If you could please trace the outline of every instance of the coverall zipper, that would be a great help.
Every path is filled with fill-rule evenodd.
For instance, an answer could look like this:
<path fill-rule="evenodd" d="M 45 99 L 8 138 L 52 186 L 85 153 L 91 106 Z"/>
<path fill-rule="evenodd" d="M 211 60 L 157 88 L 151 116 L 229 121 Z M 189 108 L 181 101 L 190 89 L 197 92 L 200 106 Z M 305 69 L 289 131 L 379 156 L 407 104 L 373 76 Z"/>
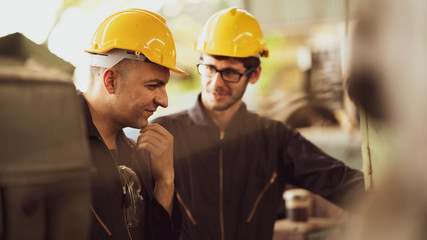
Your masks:
<path fill-rule="evenodd" d="M 181 205 L 184 209 L 188 217 L 192 223 L 193 225 L 197 225 L 197 222 L 192 215 L 190 211 L 186 205 L 183 201 L 179 193 L 176 193 L 177 197 L 178 200 Z"/>
<path fill-rule="evenodd" d="M 252 219 L 256 209 L 262 197 L 270 186 L 273 184 L 277 176 L 277 172 L 275 171 L 274 171 L 269 181 L 265 186 L 258 196 L 255 202 L 252 210 L 249 216 L 246 221 L 247 222 L 249 223 Z"/>
<path fill-rule="evenodd" d="M 225 240 L 224 226 L 223 206 L 223 141 L 225 134 L 225 133 L 222 129 L 220 132 L 220 143 L 219 162 L 219 190 L 220 188 L 219 197 L 219 202 L 220 214 L 219 212 L 220 218 L 221 238 L 221 240 Z"/>
<path fill-rule="evenodd" d="M 92 206 L 91 205 L 91 210 L 97 220 L 106 232 L 110 238 L 112 235 L 112 234 L 110 230 L 108 228 L 100 218 L 98 214 L 96 212 Z"/>

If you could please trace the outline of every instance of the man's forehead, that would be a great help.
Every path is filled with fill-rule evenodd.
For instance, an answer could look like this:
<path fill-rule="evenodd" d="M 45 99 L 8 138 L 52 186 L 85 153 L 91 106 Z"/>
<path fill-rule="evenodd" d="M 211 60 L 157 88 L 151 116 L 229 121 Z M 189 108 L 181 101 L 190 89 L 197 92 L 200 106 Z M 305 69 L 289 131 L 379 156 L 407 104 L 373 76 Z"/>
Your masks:
<path fill-rule="evenodd" d="M 141 64 L 146 71 L 153 71 L 157 72 L 161 74 L 168 75 L 170 75 L 170 69 L 167 68 L 158 64 L 151 62 L 142 62 L 138 63 Z"/>
<path fill-rule="evenodd" d="M 131 71 L 134 78 L 138 79 L 139 82 L 157 84 L 164 84 L 168 83 L 170 76 L 170 71 L 169 69 L 154 63 L 153 63 L 142 62 L 138 63 L 136 67 Z"/>

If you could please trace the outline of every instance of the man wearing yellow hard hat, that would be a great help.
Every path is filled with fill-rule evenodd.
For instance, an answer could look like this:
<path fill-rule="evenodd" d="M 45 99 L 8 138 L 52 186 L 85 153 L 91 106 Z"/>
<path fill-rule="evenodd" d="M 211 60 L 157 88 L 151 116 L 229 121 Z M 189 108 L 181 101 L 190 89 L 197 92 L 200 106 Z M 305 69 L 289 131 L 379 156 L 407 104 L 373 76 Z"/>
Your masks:
<path fill-rule="evenodd" d="M 177 196 L 184 213 L 183 233 L 181 239 L 219 239 L 223 240 L 250 239 L 272 239 L 274 225 L 286 183 L 305 188 L 341 205 L 355 193 L 364 191 L 363 173 L 347 167 L 341 162 L 334 159 L 324 153 L 294 130 L 277 121 L 264 118 L 254 113 L 248 112 L 242 98 L 248 84 L 256 84 L 261 74 L 260 57 L 268 57 L 268 51 L 260 26 L 255 18 L 245 10 L 230 7 L 216 13 L 207 20 L 194 49 L 201 54 L 197 67 L 201 76 L 202 90 L 194 106 L 188 110 L 169 116 L 159 118 L 153 121 L 159 123 L 174 135 L 174 154 Z"/>
<path fill-rule="evenodd" d="M 90 48 L 85 51 L 91 54 L 90 81 L 88 91 L 79 95 L 86 118 L 88 137 L 94 170 L 91 176 L 92 210 L 93 216 L 90 239 L 178 239 L 181 225 L 181 216 L 178 204 L 174 204 L 174 179 L 173 156 L 173 136 L 158 124 L 148 124 L 148 118 L 156 111 L 157 107 L 168 107 L 168 98 L 165 88 L 170 76 L 169 70 L 182 74 L 186 73 L 176 67 L 176 56 L 174 40 L 165 20 L 157 14 L 141 9 L 131 9 L 113 14 L 102 22 L 94 34 Z M 125 126 L 142 129 L 136 143 L 126 138 L 122 130 Z"/>

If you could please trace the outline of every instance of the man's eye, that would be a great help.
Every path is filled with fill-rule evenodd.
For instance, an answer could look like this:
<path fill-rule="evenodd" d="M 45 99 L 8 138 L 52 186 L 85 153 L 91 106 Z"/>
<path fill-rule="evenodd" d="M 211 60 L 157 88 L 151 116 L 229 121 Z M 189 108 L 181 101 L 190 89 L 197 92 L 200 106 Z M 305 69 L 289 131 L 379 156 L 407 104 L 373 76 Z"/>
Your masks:
<path fill-rule="evenodd" d="M 153 84 L 155 85 L 146 85 L 146 87 L 150 89 L 154 89 L 160 86 L 157 84 Z"/>
<path fill-rule="evenodd" d="M 227 70 L 223 71 L 223 74 L 226 76 L 233 76 L 237 74 L 235 71 L 230 70 Z"/>
<path fill-rule="evenodd" d="M 211 66 L 207 65 L 206 67 L 206 71 L 209 72 L 215 72 L 215 69 Z"/>

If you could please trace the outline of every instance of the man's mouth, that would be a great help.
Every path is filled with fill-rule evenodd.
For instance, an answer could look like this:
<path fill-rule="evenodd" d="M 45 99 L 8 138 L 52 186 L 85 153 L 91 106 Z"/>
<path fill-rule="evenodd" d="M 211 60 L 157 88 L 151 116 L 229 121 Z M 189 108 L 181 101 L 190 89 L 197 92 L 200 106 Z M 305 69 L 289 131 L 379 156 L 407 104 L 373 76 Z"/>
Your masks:
<path fill-rule="evenodd" d="M 150 116 L 153 114 L 155 114 L 153 113 L 157 110 L 153 109 L 155 110 L 149 109 L 145 109 L 145 111 L 149 113 L 149 117 Z"/>
<path fill-rule="evenodd" d="M 220 100 L 224 98 L 228 95 L 226 92 L 213 92 L 211 93 L 215 100 Z"/>

